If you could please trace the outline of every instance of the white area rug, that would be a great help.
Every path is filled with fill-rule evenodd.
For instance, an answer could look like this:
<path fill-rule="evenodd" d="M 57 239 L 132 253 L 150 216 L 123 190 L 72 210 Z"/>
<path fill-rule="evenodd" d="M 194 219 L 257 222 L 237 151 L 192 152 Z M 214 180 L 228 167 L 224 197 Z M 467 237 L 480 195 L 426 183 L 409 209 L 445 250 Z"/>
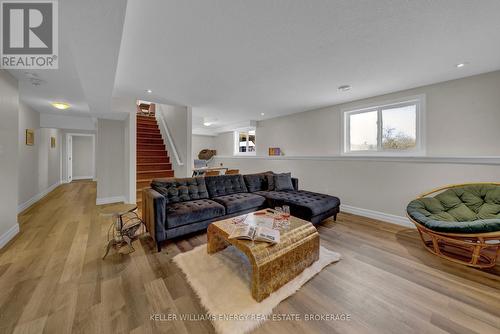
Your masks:
<path fill-rule="evenodd" d="M 187 277 L 188 281 L 206 309 L 217 332 L 221 334 L 231 334 L 246 333 L 258 327 L 281 301 L 295 293 L 305 283 L 329 264 L 340 260 L 340 254 L 328 250 L 320 246 L 320 258 L 293 280 L 288 283 L 259 303 L 252 298 L 250 285 L 252 268 L 245 255 L 232 246 L 211 256 L 207 254 L 206 245 L 201 245 L 188 252 L 179 254 L 172 259 L 179 266 Z"/>

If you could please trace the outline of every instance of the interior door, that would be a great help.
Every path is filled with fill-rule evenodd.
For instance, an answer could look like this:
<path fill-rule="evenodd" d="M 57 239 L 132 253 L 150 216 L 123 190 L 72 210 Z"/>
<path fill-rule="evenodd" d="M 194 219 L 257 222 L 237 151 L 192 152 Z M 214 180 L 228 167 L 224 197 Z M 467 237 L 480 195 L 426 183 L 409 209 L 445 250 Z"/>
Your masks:
<path fill-rule="evenodd" d="M 67 166 L 68 182 L 72 182 L 72 147 L 73 149 L 72 142 L 72 136 L 70 135 L 68 135 L 67 142 L 67 153 L 68 159 Z"/>

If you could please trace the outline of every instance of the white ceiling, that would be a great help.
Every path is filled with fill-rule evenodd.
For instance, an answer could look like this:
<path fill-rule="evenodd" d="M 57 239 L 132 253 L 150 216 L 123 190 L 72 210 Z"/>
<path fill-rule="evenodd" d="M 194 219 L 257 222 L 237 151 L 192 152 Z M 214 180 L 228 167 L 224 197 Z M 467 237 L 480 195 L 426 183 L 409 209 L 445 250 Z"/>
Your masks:
<path fill-rule="evenodd" d="M 114 118 L 118 119 L 124 118 L 126 114 L 113 112 L 112 103 L 112 96 L 126 7 L 126 1 L 118 0 L 108 0 L 104 1 L 92 0 L 59 0 L 59 70 L 14 70 L 10 71 L 20 82 L 20 99 L 39 112 L 79 116 Z M 52 107 L 49 102 L 62 101 L 71 104 L 71 108 L 63 112 Z M 33 86 L 26 77 L 34 75 L 43 81 L 40 86 Z"/>
<path fill-rule="evenodd" d="M 156 102 L 193 106 L 194 131 L 206 130 L 202 124 L 204 118 L 217 120 L 212 127 L 227 128 L 228 124 L 269 118 L 500 69 L 500 0 L 469 1 L 465 0 L 418 1 L 396 0 L 358 1 L 304 0 L 216 0 L 181 1 L 165 0 L 91 1 L 63 0 L 59 8 L 64 14 L 61 30 L 65 36 L 61 43 L 61 68 L 58 73 L 39 74 L 49 83 L 42 89 L 26 89 L 22 96 L 42 110 L 48 108 L 40 100 L 51 98 L 66 99 L 75 106 L 73 112 L 85 112 L 105 117 L 115 117 L 125 111 L 129 102 L 137 98 Z M 352 91 L 341 93 L 336 88 L 345 84 L 353 85 Z M 464 61 L 470 64 L 459 70 L 453 65 Z M 72 61 L 65 62 L 64 57 L 71 57 Z M 153 94 L 145 93 L 152 88 Z"/>

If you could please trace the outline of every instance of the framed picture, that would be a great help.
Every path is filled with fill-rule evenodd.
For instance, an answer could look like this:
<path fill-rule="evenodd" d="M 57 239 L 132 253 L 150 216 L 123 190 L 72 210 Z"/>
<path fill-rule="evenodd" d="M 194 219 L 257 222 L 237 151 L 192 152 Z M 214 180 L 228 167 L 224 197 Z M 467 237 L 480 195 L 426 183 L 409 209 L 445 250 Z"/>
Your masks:
<path fill-rule="evenodd" d="M 280 148 L 276 147 L 270 147 L 268 151 L 269 156 L 279 156 L 281 155 L 281 151 Z"/>
<path fill-rule="evenodd" d="M 56 139 L 55 137 L 51 137 L 50 140 L 50 146 L 51 148 L 55 148 L 56 146 Z"/>
<path fill-rule="evenodd" d="M 34 136 L 34 130 L 32 129 L 26 129 L 25 138 L 26 145 L 31 146 L 35 145 L 34 144 L 35 139 Z"/>

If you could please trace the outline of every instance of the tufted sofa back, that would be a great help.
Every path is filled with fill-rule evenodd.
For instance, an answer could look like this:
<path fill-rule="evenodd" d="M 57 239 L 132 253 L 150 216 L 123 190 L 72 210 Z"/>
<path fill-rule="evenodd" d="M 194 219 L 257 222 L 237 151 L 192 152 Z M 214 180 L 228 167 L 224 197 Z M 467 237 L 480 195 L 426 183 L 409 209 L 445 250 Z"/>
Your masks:
<path fill-rule="evenodd" d="M 167 198 L 167 203 L 175 203 L 208 198 L 207 188 L 203 177 L 195 177 L 193 178 L 174 178 L 156 179 L 152 181 L 151 186 L 152 188 Z"/>
<path fill-rule="evenodd" d="M 242 175 L 236 174 L 238 175 L 231 175 L 209 176 L 205 177 L 205 181 L 208 192 L 210 198 L 232 194 L 237 193 L 249 192 L 248 191 Z"/>
<path fill-rule="evenodd" d="M 248 174 L 243 176 L 248 190 L 250 192 L 262 191 L 266 191 L 269 189 L 268 178 L 268 174 L 272 175 L 274 173 L 270 171 L 268 172 L 259 173 L 253 174 Z"/>

